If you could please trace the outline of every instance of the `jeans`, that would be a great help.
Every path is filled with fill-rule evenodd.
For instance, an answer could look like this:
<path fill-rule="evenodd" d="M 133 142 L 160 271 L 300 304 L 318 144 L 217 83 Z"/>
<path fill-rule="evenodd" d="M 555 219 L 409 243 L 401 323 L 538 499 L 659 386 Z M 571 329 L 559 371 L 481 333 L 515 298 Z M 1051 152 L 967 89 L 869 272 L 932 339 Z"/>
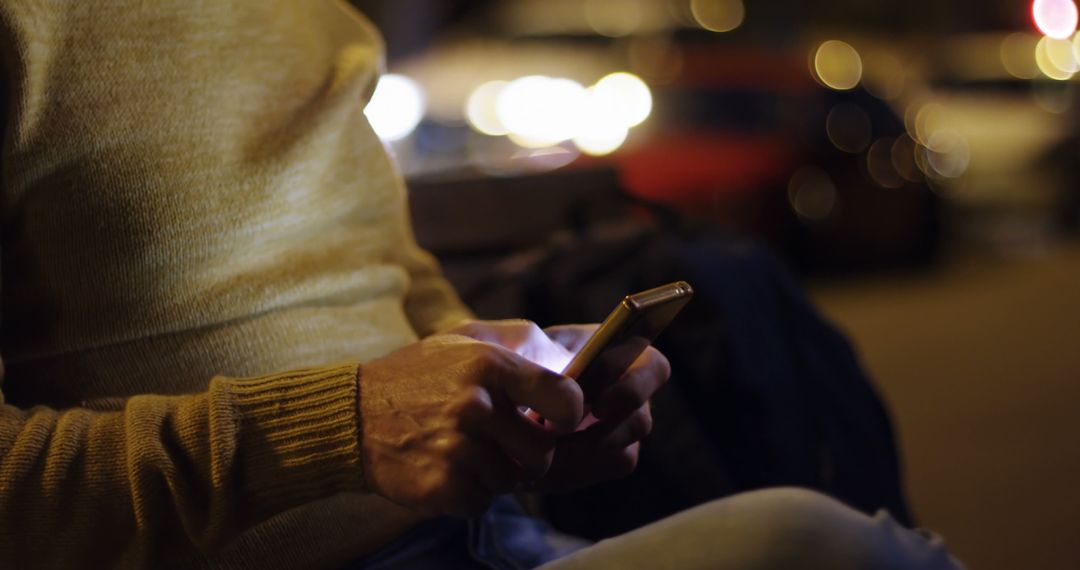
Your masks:
<path fill-rule="evenodd" d="M 370 570 L 437 568 L 502 570 L 540 567 L 544 570 L 606 569 L 753 570 L 801 570 L 894 569 L 959 570 L 964 567 L 950 556 L 940 538 L 926 531 L 905 529 L 883 511 L 871 518 L 823 495 L 802 489 L 780 488 L 744 493 L 704 504 L 635 531 L 594 544 L 558 533 L 539 520 L 526 516 L 510 498 L 500 498 L 482 518 L 471 520 L 444 518 L 430 519 L 382 551 L 348 568 Z"/>
<path fill-rule="evenodd" d="M 515 501 L 508 495 L 497 498 L 490 509 L 480 518 L 468 520 L 448 517 L 439 517 L 426 521 L 370 557 L 347 567 L 347 570 L 414 570 L 438 568 L 457 569 L 485 569 L 512 570 L 534 568 L 590 545 L 589 541 L 559 533 L 539 519 L 526 515 Z"/>

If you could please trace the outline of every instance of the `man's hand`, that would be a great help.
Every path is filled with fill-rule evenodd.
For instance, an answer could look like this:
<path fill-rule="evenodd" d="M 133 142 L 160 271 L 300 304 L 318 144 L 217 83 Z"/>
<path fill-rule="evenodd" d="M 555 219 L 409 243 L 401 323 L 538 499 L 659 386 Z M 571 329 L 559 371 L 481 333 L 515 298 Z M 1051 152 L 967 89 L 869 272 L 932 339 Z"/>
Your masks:
<path fill-rule="evenodd" d="M 542 477 L 550 467 L 558 435 L 571 432 L 580 424 L 583 412 L 582 392 L 576 383 L 505 348 L 456 334 L 441 334 L 426 339 L 362 366 L 360 379 L 361 443 L 366 482 L 374 491 L 399 504 L 426 514 L 478 515 L 485 510 L 496 494 L 505 493 Z M 531 407 L 550 421 L 547 425 L 538 424 L 519 411 L 519 406 Z M 485 328 L 483 323 L 475 323 L 470 330 L 481 337 Z"/>
<path fill-rule="evenodd" d="M 537 490 L 551 492 L 567 492 L 605 481 L 625 477 L 636 468 L 641 440 L 652 431 L 652 417 L 648 402 L 654 393 L 668 381 L 670 374 L 670 365 L 661 352 L 649 346 L 619 378 L 609 380 L 609 386 L 601 392 L 592 409 L 574 433 L 560 438 L 551 469 L 535 486 Z M 599 325 L 567 325 L 547 328 L 545 332 L 556 342 L 574 354 L 581 349 Z"/>
<path fill-rule="evenodd" d="M 540 491 L 565 492 L 628 475 L 636 468 L 640 442 L 651 430 L 653 421 L 647 400 L 670 378 L 670 366 L 666 358 L 654 348 L 649 346 L 619 378 L 608 379 L 609 385 L 598 397 L 594 407 L 572 434 L 559 438 L 550 471 L 532 487 Z M 453 332 L 500 345 L 551 369 L 561 370 L 585 344 L 599 325 L 563 325 L 542 330 L 529 321 L 509 320 L 469 324 L 456 328 Z M 536 410 L 541 417 L 551 420 L 542 410 Z"/>

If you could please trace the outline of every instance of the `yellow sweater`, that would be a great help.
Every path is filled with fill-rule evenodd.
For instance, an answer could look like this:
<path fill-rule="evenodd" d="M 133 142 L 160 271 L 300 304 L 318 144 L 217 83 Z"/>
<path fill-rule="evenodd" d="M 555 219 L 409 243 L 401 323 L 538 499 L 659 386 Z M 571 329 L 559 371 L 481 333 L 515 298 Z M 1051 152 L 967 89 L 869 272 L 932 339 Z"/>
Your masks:
<path fill-rule="evenodd" d="M 380 44 L 369 24 L 336 0 L 1 0 L 0 15 L 4 107 L 0 198 L 3 374 L 0 401 L 0 568 L 333 568 L 383 545 L 415 521 L 415 516 L 364 490 L 360 458 L 357 378 L 366 362 L 468 315 L 410 232 L 400 180 L 361 112 L 379 67 Z"/>

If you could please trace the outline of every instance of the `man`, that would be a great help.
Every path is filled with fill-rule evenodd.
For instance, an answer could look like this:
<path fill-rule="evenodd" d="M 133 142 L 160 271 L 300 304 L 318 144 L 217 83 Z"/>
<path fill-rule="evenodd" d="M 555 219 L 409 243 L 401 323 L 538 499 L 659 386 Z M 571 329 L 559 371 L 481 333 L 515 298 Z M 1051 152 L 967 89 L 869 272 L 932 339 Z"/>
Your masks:
<path fill-rule="evenodd" d="M 665 359 L 651 350 L 599 400 L 595 417 L 585 420 L 578 386 L 535 362 L 565 357 L 585 339 L 589 327 L 561 327 L 545 333 L 523 322 L 475 323 L 410 234 L 400 182 L 361 111 L 374 82 L 381 48 L 367 22 L 333 0 L 64 2 L 57 0 L 6 0 L 0 7 L 6 107 L 2 168 L 4 400 L 0 412 L 0 566 L 16 568 L 331 568 L 349 565 L 397 567 L 478 556 L 450 517 L 483 513 L 497 494 L 523 487 L 567 489 L 632 470 L 638 441 L 649 430 L 648 398 L 668 377 Z M 556 564 L 656 565 L 634 548 L 662 536 L 667 560 L 689 555 L 706 567 L 718 567 L 723 545 L 728 563 L 742 566 L 808 556 L 810 563 L 870 561 L 905 541 L 914 541 L 898 560 L 913 568 L 912 556 L 932 556 L 936 567 L 950 567 L 943 550 L 884 522 L 878 524 L 808 492 L 782 491 L 708 506 L 644 531 L 653 539 L 597 545 Z M 563 552 L 533 542 L 522 547 L 536 564 Z M 533 407 L 551 422 L 547 428 L 518 413 L 518 405 Z M 717 533 L 734 519 L 748 532 Z M 846 549 L 831 546 L 871 539 L 885 541 Z M 512 564 L 500 553 L 489 564 Z"/>

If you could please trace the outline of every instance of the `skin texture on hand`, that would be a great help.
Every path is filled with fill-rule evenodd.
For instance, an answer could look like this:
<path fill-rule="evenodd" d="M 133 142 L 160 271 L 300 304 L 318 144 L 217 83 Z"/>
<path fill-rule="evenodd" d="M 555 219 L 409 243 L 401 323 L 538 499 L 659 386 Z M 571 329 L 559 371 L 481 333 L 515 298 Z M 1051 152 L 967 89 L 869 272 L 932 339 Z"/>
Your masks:
<path fill-rule="evenodd" d="M 619 378 L 609 380 L 609 386 L 601 392 L 594 406 L 574 432 L 559 439 L 551 469 L 533 488 L 546 492 L 567 492 L 605 481 L 625 477 L 636 468 L 641 440 L 652 431 L 652 417 L 648 402 L 654 393 L 666 383 L 670 375 L 670 366 L 666 358 L 650 345 Z M 599 325 L 562 325 L 544 330 L 555 341 L 574 353 L 581 349 Z"/>
<path fill-rule="evenodd" d="M 443 334 L 430 337 L 363 366 L 360 378 L 361 448 L 367 482 L 371 489 L 390 500 L 424 514 L 478 515 L 484 511 L 496 494 L 505 493 L 542 477 L 550 467 L 558 435 L 572 431 L 581 422 L 583 403 L 580 389 L 573 381 L 540 366 L 501 346 L 456 334 Z M 518 410 L 523 405 L 542 412 L 551 422 L 542 426 Z"/>
<path fill-rule="evenodd" d="M 629 475 L 636 468 L 641 440 L 652 430 L 652 418 L 648 403 L 652 395 L 665 384 L 670 375 L 670 366 L 666 358 L 653 347 L 648 347 L 619 378 L 612 378 L 596 400 L 595 405 L 573 432 L 558 439 L 551 468 L 543 478 L 530 485 L 531 489 L 548 492 L 566 492 Z M 474 322 L 455 328 L 454 332 L 497 344 L 543 365 L 556 364 L 555 370 L 561 370 L 584 345 L 599 325 L 593 324 L 556 326 L 541 330 L 533 323 L 522 319 L 490 322 Z M 544 413 L 534 413 L 532 417 L 550 419 Z"/>
<path fill-rule="evenodd" d="M 647 400 L 666 382 L 671 370 L 665 357 L 649 347 L 620 378 L 613 378 L 599 396 L 591 413 L 586 414 L 581 390 L 575 382 L 550 369 L 561 370 L 588 339 L 598 325 L 567 325 L 542 330 L 529 321 L 471 322 L 413 344 L 362 367 L 360 378 L 361 446 L 367 483 L 372 490 L 397 503 L 427 515 L 446 514 L 468 516 L 481 514 L 497 494 L 525 488 L 555 492 L 572 490 L 629 474 L 636 467 L 640 440 L 648 434 L 653 423 Z M 532 408 L 533 418 L 520 411 L 522 407 Z"/>

